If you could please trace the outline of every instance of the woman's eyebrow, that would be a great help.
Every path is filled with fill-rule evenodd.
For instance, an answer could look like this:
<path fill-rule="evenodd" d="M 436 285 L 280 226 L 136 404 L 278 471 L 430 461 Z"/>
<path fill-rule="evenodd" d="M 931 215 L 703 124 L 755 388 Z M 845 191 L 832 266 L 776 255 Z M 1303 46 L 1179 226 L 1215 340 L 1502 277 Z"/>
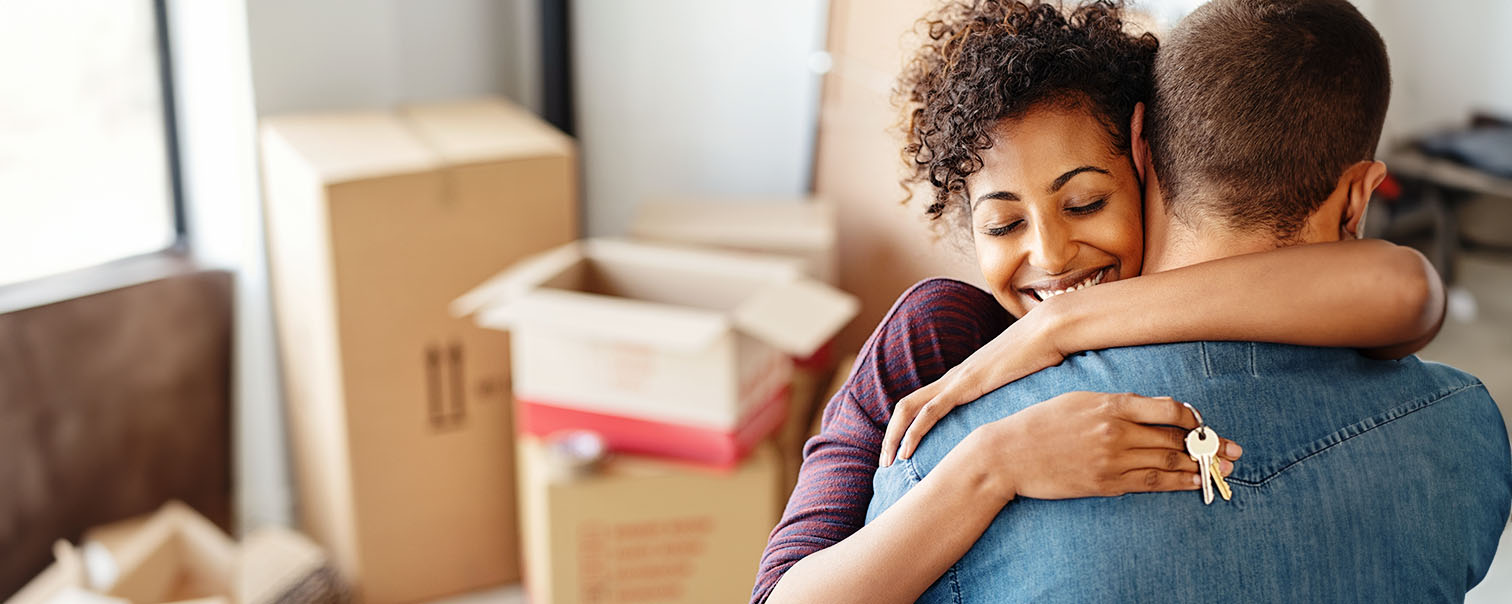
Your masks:
<path fill-rule="evenodd" d="M 980 196 L 971 204 L 973 208 L 982 202 L 988 200 L 1020 201 L 1020 197 L 1015 193 L 1007 191 L 994 191 L 996 192 L 987 193 Z"/>
<path fill-rule="evenodd" d="M 1110 171 L 1093 166 L 1088 165 L 1075 168 L 1066 172 L 1053 181 L 1051 185 L 1048 189 L 1048 193 L 1054 193 L 1064 186 L 1070 180 L 1077 175 L 1086 172 L 1094 172 L 1106 175 L 1111 175 Z"/>

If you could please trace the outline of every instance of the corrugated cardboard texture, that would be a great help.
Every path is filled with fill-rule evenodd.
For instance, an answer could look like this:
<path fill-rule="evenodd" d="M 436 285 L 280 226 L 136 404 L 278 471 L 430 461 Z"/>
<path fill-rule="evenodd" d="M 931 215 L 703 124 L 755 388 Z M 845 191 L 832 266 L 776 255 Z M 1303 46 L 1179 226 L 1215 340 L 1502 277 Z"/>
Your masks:
<path fill-rule="evenodd" d="M 304 528 L 330 550 L 333 559 L 368 602 L 413 601 L 515 580 L 519 577 L 507 336 L 449 315 L 447 305 L 467 289 L 528 254 L 571 241 L 577 234 L 576 166 L 571 141 L 498 100 L 408 107 L 402 112 L 355 120 L 322 116 L 269 119 L 264 124 L 264 164 L 271 272 L 289 399 L 289 419 Z M 309 148 L 361 155 L 360 145 L 334 142 L 384 140 L 380 159 L 324 157 Z M 365 166 L 333 171 L 326 164 Z"/>
<path fill-rule="evenodd" d="M 894 129 L 899 114 L 889 100 L 906 51 L 910 51 L 912 24 L 938 3 L 926 0 L 835 0 L 831 3 L 829 47 L 835 68 L 825 77 L 821 104 L 815 172 L 815 193 L 838 204 L 841 287 L 861 299 L 861 312 L 842 334 L 838 347 L 842 350 L 857 350 L 898 296 L 916 281 L 935 276 L 949 276 L 980 284 L 980 278 L 972 257 L 947 240 L 936 243 L 919 204 L 900 205 L 901 137 Z"/>
<path fill-rule="evenodd" d="M 642 602 L 686 603 L 739 602 L 748 599 L 768 533 L 777 520 L 778 456 L 770 444 L 761 446 L 734 473 L 721 473 L 644 458 L 623 457 L 609 460 L 598 474 L 580 479 L 552 480 L 547 474 L 542 449 L 534 439 L 521 438 L 522 524 L 526 529 L 528 578 L 525 584 L 532 601 L 560 604 Z"/>

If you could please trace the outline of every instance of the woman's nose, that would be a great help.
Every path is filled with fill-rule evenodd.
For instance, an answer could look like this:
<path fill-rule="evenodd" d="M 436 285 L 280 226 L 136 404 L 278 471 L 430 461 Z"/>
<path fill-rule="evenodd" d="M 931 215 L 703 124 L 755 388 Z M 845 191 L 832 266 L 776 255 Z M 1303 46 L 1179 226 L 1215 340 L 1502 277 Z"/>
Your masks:
<path fill-rule="evenodd" d="M 1034 230 L 1035 236 L 1032 240 L 1029 260 L 1030 264 L 1050 275 L 1058 274 L 1065 271 L 1076 253 L 1076 248 L 1069 235 L 1068 229 L 1059 220 L 1039 220 Z"/>

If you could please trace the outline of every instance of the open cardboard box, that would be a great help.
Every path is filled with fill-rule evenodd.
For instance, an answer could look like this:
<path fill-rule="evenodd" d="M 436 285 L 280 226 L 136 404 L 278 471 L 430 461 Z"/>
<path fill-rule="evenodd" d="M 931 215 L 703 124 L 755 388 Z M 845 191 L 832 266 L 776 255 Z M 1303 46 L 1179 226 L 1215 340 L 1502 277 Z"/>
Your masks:
<path fill-rule="evenodd" d="M 543 436 L 562 428 L 585 428 L 600 432 L 613 450 L 671 456 L 729 468 L 784 421 L 792 357 L 809 357 L 854 317 L 858 304 L 851 296 L 805 276 L 798 260 L 606 239 L 575 242 L 529 258 L 478 286 L 451 304 L 454 315 L 475 315 L 479 325 L 511 331 L 514 387 L 520 431 Z"/>
<path fill-rule="evenodd" d="M 241 545 L 186 505 L 173 500 L 152 514 L 89 530 L 79 547 L 60 540 L 55 546 L 57 561 L 10 599 L 7 604 L 53 604 L 95 602 L 147 604 L 174 602 L 257 604 L 287 601 L 292 593 L 301 601 L 332 602 L 344 600 L 345 592 L 334 580 L 334 571 L 327 567 L 325 553 L 298 533 L 275 528 L 256 531 Z"/>

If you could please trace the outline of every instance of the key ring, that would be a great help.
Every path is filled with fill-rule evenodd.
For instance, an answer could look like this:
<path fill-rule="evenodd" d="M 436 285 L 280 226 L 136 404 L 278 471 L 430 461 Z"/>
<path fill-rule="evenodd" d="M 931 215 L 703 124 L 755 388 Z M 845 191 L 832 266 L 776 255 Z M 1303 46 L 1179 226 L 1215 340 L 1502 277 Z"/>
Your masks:
<path fill-rule="evenodd" d="M 1205 423 L 1200 413 L 1190 404 L 1183 402 L 1181 404 L 1191 411 L 1198 424 L 1197 428 L 1195 430 L 1199 432 L 1199 438 L 1205 439 L 1205 433 L 1200 432 L 1205 426 Z"/>

